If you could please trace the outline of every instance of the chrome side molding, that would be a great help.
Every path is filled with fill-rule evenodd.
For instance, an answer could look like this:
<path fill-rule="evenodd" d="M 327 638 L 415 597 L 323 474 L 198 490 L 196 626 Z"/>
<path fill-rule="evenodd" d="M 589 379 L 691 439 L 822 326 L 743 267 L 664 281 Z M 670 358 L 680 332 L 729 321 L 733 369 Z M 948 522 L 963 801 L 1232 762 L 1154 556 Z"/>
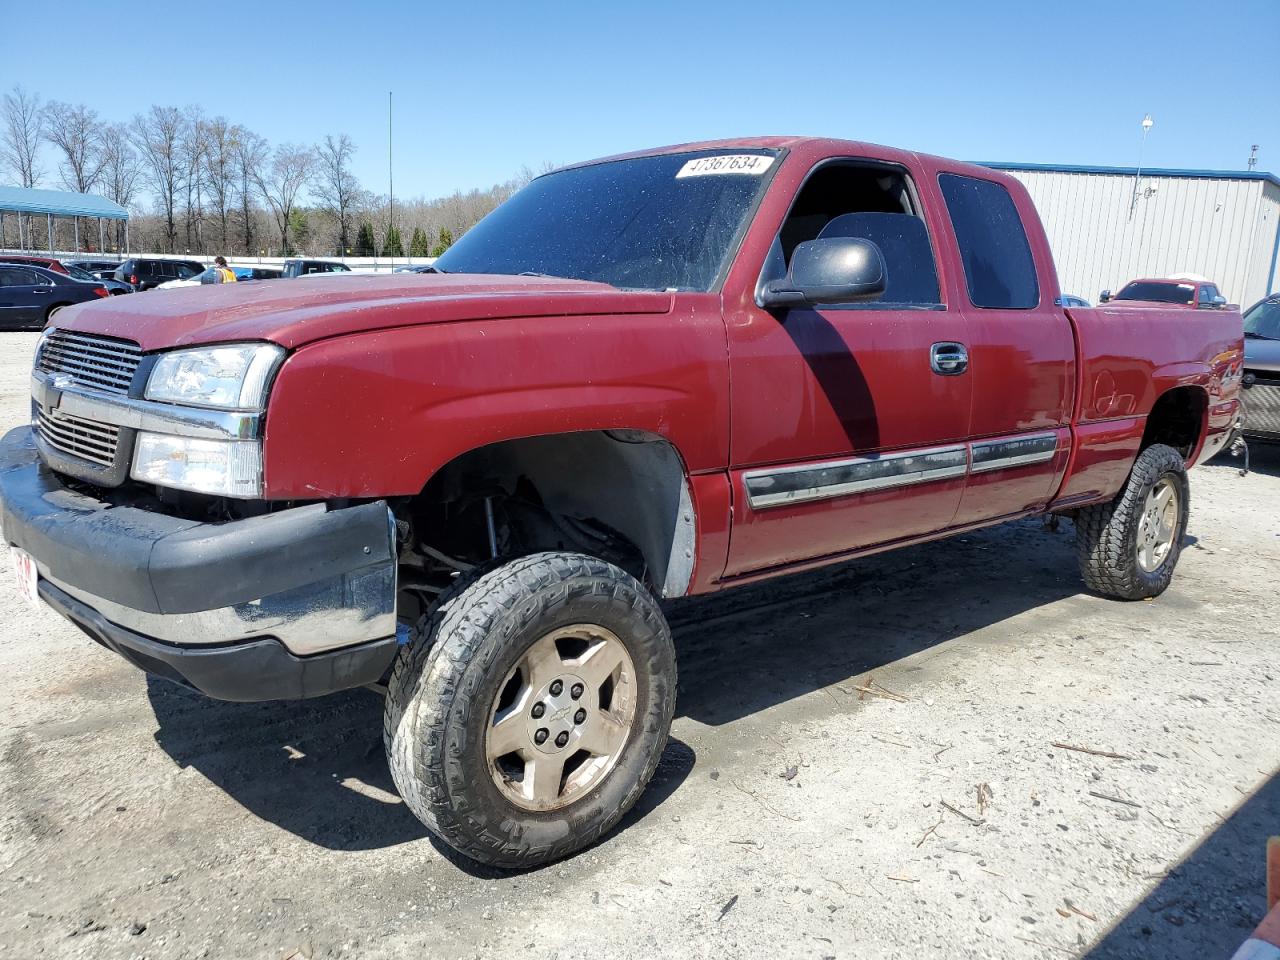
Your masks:
<path fill-rule="evenodd" d="M 965 476 L 967 469 L 967 451 L 964 445 L 911 451 L 750 472 L 743 476 L 752 508 L 769 507 L 887 489 L 935 480 Z"/>
<path fill-rule="evenodd" d="M 1046 462 L 1055 456 L 1059 444 L 1056 431 L 940 447 L 918 449 L 808 464 L 750 470 L 743 475 L 750 508 L 759 509 L 872 492 Z"/>
<path fill-rule="evenodd" d="M 978 473 L 1043 462 L 1052 459 L 1057 449 L 1057 433 L 1045 433 L 1022 437 L 984 441 L 970 444 L 972 466 L 971 472 Z"/>

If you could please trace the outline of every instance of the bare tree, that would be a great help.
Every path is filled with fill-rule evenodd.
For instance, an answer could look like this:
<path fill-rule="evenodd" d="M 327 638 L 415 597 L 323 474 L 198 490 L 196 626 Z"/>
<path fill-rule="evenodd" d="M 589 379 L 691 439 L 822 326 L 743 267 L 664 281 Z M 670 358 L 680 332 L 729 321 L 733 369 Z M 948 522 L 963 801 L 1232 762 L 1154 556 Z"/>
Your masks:
<path fill-rule="evenodd" d="M 350 166 L 356 148 L 349 136 L 344 133 L 335 139 L 333 135 L 327 135 L 323 143 L 315 148 L 317 171 L 315 187 L 316 196 L 330 208 L 338 223 L 338 245 L 340 254 L 345 254 L 349 248 L 354 206 L 360 198 L 360 186 Z"/>
<path fill-rule="evenodd" d="M 253 219 L 256 184 L 268 158 L 268 145 L 262 137 L 239 126 L 233 145 L 234 174 L 242 219 L 243 236 L 246 254 L 251 254 L 254 246 Z"/>
<path fill-rule="evenodd" d="M 83 193 L 91 191 L 100 179 L 103 165 L 102 144 L 102 125 L 96 112 L 82 104 L 71 104 L 59 101 L 50 101 L 45 108 L 45 136 L 62 154 L 59 166 L 62 182 L 68 189 Z"/>
<path fill-rule="evenodd" d="M 241 132 L 240 127 L 230 124 L 226 117 L 216 117 L 205 124 L 205 170 L 207 183 L 218 221 L 221 252 L 228 251 L 229 214 L 233 201 L 236 182 L 236 144 Z"/>
<path fill-rule="evenodd" d="M 21 85 L 17 85 L 3 98 L 3 130 L 0 139 L 0 158 L 10 168 L 22 187 L 29 188 L 34 187 L 40 182 L 43 173 L 38 164 L 39 149 L 44 133 L 44 115 L 38 95 L 28 92 Z"/>
<path fill-rule="evenodd" d="M 203 233 L 204 211 L 203 194 L 206 184 L 205 170 L 207 135 L 206 123 L 198 109 L 188 109 L 185 125 L 178 144 L 183 171 L 183 182 L 185 197 L 184 226 L 186 251 L 190 252 L 193 248 L 204 253 Z"/>
<path fill-rule="evenodd" d="M 134 201 L 140 171 L 138 158 L 130 143 L 128 128 L 122 124 L 113 124 L 103 130 L 102 141 L 103 164 L 101 178 L 103 190 L 110 199 L 126 208 Z M 116 247 L 122 246 L 121 232 L 123 225 L 120 221 L 115 221 Z"/>
<path fill-rule="evenodd" d="M 290 222 L 299 193 L 312 177 L 315 164 L 315 156 L 309 148 L 294 144 L 282 144 L 275 149 L 269 166 L 260 169 L 255 182 L 260 194 L 270 209 L 280 233 L 282 255 L 288 255 Z"/>
<path fill-rule="evenodd" d="M 165 221 L 168 252 L 176 252 L 177 239 L 176 206 L 179 193 L 183 186 L 183 167 L 180 145 L 187 124 L 182 111 L 175 107 L 152 106 L 148 113 L 134 116 L 132 133 L 135 145 L 142 159 L 144 177 L 153 190 L 162 209 Z"/>

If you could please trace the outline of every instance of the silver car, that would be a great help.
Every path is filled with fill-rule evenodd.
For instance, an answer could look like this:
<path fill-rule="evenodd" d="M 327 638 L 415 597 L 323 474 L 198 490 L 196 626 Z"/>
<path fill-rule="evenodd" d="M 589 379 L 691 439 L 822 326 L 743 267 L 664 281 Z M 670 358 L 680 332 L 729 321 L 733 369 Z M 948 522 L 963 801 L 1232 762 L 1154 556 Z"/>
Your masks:
<path fill-rule="evenodd" d="M 1244 315 L 1245 359 L 1244 389 L 1241 396 L 1244 408 L 1243 431 L 1248 438 L 1280 443 L 1280 293 L 1273 293 L 1253 306 Z"/>

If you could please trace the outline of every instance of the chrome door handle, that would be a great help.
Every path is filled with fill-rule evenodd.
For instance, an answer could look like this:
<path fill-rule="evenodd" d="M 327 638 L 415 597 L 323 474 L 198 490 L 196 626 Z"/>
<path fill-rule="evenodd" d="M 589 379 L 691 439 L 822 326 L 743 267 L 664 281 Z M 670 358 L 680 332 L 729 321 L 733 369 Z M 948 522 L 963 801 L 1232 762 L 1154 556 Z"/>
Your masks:
<path fill-rule="evenodd" d="M 967 349 L 963 344 L 956 342 L 941 342 L 932 344 L 930 351 L 930 366 L 934 373 L 944 376 L 952 376 L 962 374 L 967 370 L 969 359 Z"/>

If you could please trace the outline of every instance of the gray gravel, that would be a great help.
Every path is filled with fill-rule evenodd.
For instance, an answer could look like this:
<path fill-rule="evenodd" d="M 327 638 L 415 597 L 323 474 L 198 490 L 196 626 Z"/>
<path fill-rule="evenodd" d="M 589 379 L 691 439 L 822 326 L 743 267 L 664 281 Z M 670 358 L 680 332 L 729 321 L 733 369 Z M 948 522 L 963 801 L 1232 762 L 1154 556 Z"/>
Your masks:
<path fill-rule="evenodd" d="M 395 795 L 380 748 L 380 701 L 364 690 L 300 704 L 237 705 L 211 702 L 140 674 L 48 611 L 23 606 L 5 577 L 0 590 L 0 958 L 373 957 L 954 957 L 1227 958 L 1264 911 L 1263 838 L 1280 830 L 1280 716 L 1275 649 L 1280 565 L 1280 453 L 1255 451 L 1255 473 L 1240 479 L 1230 461 L 1194 472 L 1191 538 L 1171 591 L 1152 603 L 1118 603 L 1084 595 L 1075 571 L 1071 526 L 1024 522 L 738 592 L 672 605 L 682 676 L 674 736 L 654 784 L 622 828 L 593 850 L 549 868 L 513 877 L 457 866 L 443 855 Z M 32 335 L 0 334 L 0 425 L 24 421 Z M 1054 742 L 1123 754 L 1124 760 L 1057 748 Z"/>

